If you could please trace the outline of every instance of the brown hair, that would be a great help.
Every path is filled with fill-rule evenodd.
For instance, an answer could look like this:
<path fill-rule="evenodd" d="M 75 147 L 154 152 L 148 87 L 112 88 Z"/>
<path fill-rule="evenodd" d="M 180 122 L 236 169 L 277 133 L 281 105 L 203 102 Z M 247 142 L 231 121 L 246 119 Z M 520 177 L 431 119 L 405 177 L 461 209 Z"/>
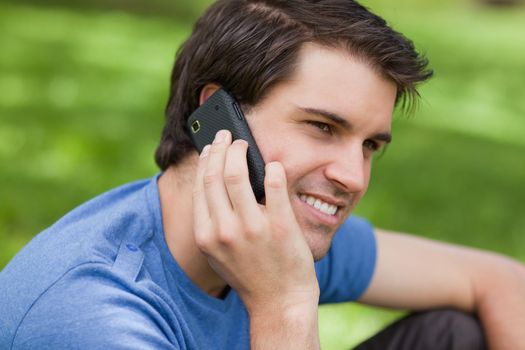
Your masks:
<path fill-rule="evenodd" d="M 416 84 L 430 78 L 433 72 L 427 68 L 428 61 L 415 51 L 413 43 L 401 34 L 391 29 L 384 20 L 354 1 L 349 0 L 217 0 L 197 22 L 191 35 L 178 51 L 171 77 L 171 89 L 166 111 L 166 123 L 155 156 L 158 166 L 163 170 L 179 162 L 195 148 L 185 127 L 185 123 L 190 114 L 198 107 L 200 91 L 207 83 L 215 83 L 222 86 L 234 96 L 245 110 L 255 105 L 277 84 L 286 80 L 293 74 L 300 48 L 307 42 L 314 42 L 325 46 L 344 49 L 366 62 L 397 85 L 397 100 L 405 107 L 411 106 L 418 96 Z"/>

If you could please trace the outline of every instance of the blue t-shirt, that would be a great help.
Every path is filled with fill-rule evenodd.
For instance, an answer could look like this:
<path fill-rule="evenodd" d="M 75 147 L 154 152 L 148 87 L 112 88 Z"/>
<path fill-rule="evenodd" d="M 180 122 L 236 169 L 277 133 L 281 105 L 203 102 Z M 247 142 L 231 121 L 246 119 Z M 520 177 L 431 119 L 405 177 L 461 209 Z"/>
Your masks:
<path fill-rule="evenodd" d="M 164 237 L 157 181 L 155 177 L 126 185 L 106 193 L 80 206 L 38 235 L 16 255 L 0 274 L 0 349 L 249 349 L 249 320 L 245 307 L 235 291 L 230 291 L 224 299 L 211 297 L 198 288 L 186 275 L 169 252 Z M 352 217 L 338 230 L 328 255 L 315 265 L 321 291 L 320 303 L 355 300 L 365 291 L 373 274 L 376 252 L 375 240 L 371 226 L 362 219 Z"/>

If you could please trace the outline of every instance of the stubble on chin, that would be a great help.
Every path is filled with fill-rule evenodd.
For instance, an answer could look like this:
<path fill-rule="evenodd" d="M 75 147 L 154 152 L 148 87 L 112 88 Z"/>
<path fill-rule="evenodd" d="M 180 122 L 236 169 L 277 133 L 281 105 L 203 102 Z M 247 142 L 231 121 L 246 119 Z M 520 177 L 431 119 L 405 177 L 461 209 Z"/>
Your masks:
<path fill-rule="evenodd" d="M 305 226 L 302 226 L 303 234 L 308 245 L 311 251 L 314 261 L 316 262 L 322 259 L 328 252 L 331 246 L 332 242 L 334 236 L 336 231 L 334 229 L 324 225 L 315 225 L 310 223 Z"/>

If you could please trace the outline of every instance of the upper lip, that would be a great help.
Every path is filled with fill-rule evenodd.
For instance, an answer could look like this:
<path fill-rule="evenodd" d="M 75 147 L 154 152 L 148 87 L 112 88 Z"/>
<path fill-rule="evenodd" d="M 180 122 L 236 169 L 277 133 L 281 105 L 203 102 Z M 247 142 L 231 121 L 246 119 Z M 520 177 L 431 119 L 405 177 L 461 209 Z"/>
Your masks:
<path fill-rule="evenodd" d="M 300 194 L 299 192 L 299 197 L 302 195 L 311 196 L 324 202 L 329 204 L 334 205 L 340 208 L 348 205 L 348 202 L 343 200 L 333 198 L 333 197 L 321 194 L 309 193 L 305 192 L 301 192 Z"/>

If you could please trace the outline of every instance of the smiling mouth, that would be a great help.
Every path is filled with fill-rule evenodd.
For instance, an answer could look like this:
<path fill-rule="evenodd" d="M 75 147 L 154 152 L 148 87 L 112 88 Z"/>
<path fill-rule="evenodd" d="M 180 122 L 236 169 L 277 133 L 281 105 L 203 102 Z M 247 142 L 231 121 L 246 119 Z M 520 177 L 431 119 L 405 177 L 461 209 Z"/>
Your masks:
<path fill-rule="evenodd" d="M 327 215 L 334 216 L 336 215 L 339 208 L 338 206 L 331 204 L 325 202 L 317 198 L 307 195 L 303 194 L 299 196 L 299 197 L 301 201 L 309 205 L 322 213 Z"/>

